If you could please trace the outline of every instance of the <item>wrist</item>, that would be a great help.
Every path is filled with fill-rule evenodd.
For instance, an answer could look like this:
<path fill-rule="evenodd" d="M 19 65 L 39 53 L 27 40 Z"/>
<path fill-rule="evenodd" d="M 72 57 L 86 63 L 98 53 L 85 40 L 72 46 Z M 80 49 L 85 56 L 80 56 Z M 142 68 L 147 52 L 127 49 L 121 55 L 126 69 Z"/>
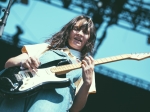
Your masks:
<path fill-rule="evenodd" d="M 90 88 L 91 84 L 92 83 L 84 82 L 83 81 L 83 86 L 87 88 Z"/>

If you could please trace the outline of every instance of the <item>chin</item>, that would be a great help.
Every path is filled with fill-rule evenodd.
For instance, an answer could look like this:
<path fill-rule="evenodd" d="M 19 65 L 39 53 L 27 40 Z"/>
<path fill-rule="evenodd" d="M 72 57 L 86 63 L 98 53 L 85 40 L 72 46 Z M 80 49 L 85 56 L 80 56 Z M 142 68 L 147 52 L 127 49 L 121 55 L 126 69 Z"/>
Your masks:
<path fill-rule="evenodd" d="M 81 51 L 82 47 L 81 49 L 81 45 L 75 44 L 69 44 L 68 47 L 75 50 Z"/>

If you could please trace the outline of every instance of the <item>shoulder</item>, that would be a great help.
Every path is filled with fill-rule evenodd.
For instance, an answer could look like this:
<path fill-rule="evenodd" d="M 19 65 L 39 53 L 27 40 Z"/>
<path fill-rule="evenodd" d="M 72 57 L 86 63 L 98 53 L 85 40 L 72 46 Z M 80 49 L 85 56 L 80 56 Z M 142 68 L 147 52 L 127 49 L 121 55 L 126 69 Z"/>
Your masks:
<path fill-rule="evenodd" d="M 22 47 L 22 51 L 23 51 L 29 48 L 39 48 L 43 47 L 41 48 L 45 47 L 49 47 L 50 45 L 46 43 L 38 43 L 40 44 L 35 44 L 25 45 Z"/>
<path fill-rule="evenodd" d="M 24 45 L 21 50 L 23 52 L 21 53 L 26 53 L 30 55 L 36 55 L 37 54 L 38 55 L 44 52 L 50 48 L 50 45 L 46 43 L 41 43 L 37 44 L 25 45 Z"/>

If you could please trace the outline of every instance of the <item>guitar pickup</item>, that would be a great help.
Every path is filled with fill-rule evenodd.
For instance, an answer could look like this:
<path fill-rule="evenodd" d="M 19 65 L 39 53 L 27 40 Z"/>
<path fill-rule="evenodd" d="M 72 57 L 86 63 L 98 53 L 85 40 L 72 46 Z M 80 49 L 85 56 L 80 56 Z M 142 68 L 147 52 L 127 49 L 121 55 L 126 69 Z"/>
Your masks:
<path fill-rule="evenodd" d="M 14 74 L 17 80 L 17 81 L 21 81 L 23 78 L 18 74 Z"/>

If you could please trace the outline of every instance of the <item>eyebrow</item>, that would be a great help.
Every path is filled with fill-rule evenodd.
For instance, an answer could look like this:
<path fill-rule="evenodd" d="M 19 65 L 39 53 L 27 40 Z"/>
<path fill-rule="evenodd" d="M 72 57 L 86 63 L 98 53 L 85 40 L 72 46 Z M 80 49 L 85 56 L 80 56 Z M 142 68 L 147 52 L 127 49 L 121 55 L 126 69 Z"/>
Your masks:
<path fill-rule="evenodd" d="M 86 24 L 78 25 L 73 26 L 76 27 L 80 29 L 84 29 L 88 30 L 89 26 L 89 24 L 88 23 L 84 23 Z"/>

